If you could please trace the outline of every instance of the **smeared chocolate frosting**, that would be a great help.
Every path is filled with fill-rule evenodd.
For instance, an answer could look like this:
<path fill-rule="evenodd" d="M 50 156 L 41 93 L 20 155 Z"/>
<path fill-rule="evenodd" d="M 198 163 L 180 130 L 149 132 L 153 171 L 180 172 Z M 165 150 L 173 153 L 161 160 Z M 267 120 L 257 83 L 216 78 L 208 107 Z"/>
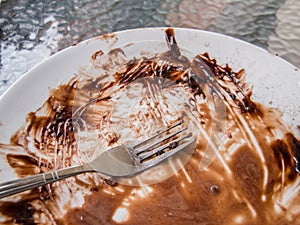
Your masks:
<path fill-rule="evenodd" d="M 23 126 L 12 136 L 10 145 L 1 144 L 1 148 L 15 148 L 15 154 L 7 154 L 7 160 L 12 169 L 21 177 L 87 162 L 99 152 L 134 138 L 139 140 L 152 133 L 155 128 L 172 124 L 179 120 L 184 119 L 197 138 L 197 146 L 191 159 L 182 168 L 169 178 L 150 185 L 132 186 L 118 183 L 102 177 L 98 174 L 84 174 L 5 199 L 0 200 L 0 211 L 4 219 L 3 224 L 139 224 L 246 224 L 300 224 L 299 174 L 300 142 L 285 126 L 275 111 L 251 100 L 251 91 L 244 80 L 246 72 L 242 69 L 236 73 L 227 65 L 222 67 L 206 53 L 197 55 L 191 59 L 184 55 L 176 42 L 174 32 L 171 28 L 166 30 L 166 40 L 170 50 L 150 57 L 127 59 L 122 49 L 115 49 L 108 53 L 97 51 L 91 58 L 93 69 L 77 75 L 66 84 L 61 85 L 52 90 L 46 102 L 35 112 L 29 113 Z"/>

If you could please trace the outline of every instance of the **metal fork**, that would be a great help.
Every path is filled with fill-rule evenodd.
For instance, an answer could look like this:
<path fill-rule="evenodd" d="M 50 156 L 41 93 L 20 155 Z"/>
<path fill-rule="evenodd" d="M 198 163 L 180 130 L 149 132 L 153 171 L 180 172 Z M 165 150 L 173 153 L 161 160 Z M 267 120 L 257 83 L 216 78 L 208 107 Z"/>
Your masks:
<path fill-rule="evenodd" d="M 179 122 L 164 130 L 158 133 L 154 136 L 133 146 L 130 147 L 123 145 L 112 148 L 100 154 L 97 158 L 90 162 L 85 164 L 39 174 L 6 182 L 0 184 L 0 198 L 2 198 L 28 190 L 47 184 L 51 183 L 86 172 L 97 172 L 112 179 L 131 177 L 144 171 L 158 164 L 182 150 L 194 142 L 195 141 L 190 132 L 180 136 L 179 134 L 188 129 L 185 127 L 179 127 L 184 122 L 179 120 Z"/>

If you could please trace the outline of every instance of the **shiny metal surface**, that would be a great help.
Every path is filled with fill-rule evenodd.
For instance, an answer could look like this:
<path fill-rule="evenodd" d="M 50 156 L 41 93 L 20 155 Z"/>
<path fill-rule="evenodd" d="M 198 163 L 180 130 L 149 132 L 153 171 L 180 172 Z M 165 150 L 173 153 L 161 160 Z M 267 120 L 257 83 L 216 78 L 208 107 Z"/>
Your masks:
<path fill-rule="evenodd" d="M 180 126 L 183 122 L 181 121 L 145 140 L 130 147 L 123 145 L 116 146 L 102 153 L 90 162 L 83 164 L 43 173 L 16 179 L 0 183 L 0 199 L 48 184 L 52 183 L 87 172 L 97 172 L 116 181 L 120 178 L 127 178 L 132 177 L 158 165 L 186 148 L 190 145 L 195 142 L 195 138 L 191 138 L 192 134 L 191 133 L 183 135 L 181 133 L 189 128 L 185 127 L 174 131 L 175 127 Z M 169 130 L 172 132 L 168 134 Z M 187 141 L 188 137 L 191 139 Z"/>
<path fill-rule="evenodd" d="M 162 1 L 158 0 L 150 1 L 130 0 L 122 1 L 118 0 L 106 1 L 86 0 L 82 1 L 74 0 L 67 1 L 47 0 L 36 1 L 30 0 L 7 0 L 1 1 L 0 8 L 0 90 L 0 95 L 29 69 L 43 60 L 62 49 L 86 39 L 106 33 L 126 29 L 159 26 L 172 26 L 194 28 L 208 30 L 236 37 L 266 49 L 282 57 L 296 66 L 300 68 L 300 1 L 296 0 L 251 0 L 247 1 L 239 0 L 166 0 Z"/>

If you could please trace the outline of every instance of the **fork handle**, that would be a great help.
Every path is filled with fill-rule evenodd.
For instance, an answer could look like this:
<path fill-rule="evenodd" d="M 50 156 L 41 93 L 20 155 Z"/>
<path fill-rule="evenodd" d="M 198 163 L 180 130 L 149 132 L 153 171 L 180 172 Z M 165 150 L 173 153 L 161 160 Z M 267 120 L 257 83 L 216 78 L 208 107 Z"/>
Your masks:
<path fill-rule="evenodd" d="M 66 178 L 80 174 L 85 172 L 89 172 L 94 171 L 88 166 L 90 165 L 86 164 L 84 165 L 80 165 L 72 167 L 62 169 L 50 172 L 43 173 L 23 178 L 13 180 L 5 182 L 0 184 L 0 199 L 5 197 L 19 193 L 28 190 L 36 188 L 40 186 L 58 181 Z"/>

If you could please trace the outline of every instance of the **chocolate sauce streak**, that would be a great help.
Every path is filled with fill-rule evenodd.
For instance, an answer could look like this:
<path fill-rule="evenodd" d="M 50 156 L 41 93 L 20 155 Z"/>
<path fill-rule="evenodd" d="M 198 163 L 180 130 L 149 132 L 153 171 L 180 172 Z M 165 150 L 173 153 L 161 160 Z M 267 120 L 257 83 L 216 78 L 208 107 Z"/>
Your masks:
<path fill-rule="evenodd" d="M 160 123 L 169 125 L 183 118 L 190 121 L 190 128 L 195 131 L 198 138 L 197 148 L 189 162 L 175 175 L 159 183 L 140 187 L 121 185 L 95 174 L 84 174 L 46 186 L 0 201 L 0 212 L 4 224 L 138 224 L 233 224 L 279 224 L 300 224 L 299 174 L 300 168 L 300 141 L 289 132 L 273 110 L 251 100 L 251 90 L 245 81 L 246 70 L 235 72 L 227 65 L 222 67 L 206 53 L 197 55 L 191 60 L 183 55 L 176 41 L 173 28 L 166 29 L 166 39 L 169 50 L 156 56 L 126 59 L 126 54 L 120 49 L 115 49 L 106 54 L 101 50 L 94 53 L 91 57 L 96 76 L 76 76 L 66 84 L 62 85 L 51 91 L 48 100 L 35 112 L 29 113 L 23 126 L 12 136 L 10 145 L 0 145 L 1 149 L 8 148 L 22 149 L 23 153 L 8 154 L 6 158 L 11 168 L 21 177 L 88 162 L 96 153 L 92 149 L 104 150 L 126 139 L 130 132 L 137 139 L 156 130 L 148 124 Z M 219 144 L 219 154 L 205 171 L 199 171 L 199 164 L 208 146 L 212 145 L 207 137 L 213 132 L 223 133 L 224 141 Z M 226 115 L 217 130 L 213 130 L 214 124 L 220 122 L 218 109 L 226 109 Z M 168 99 L 176 99 L 176 108 L 169 104 Z"/>

